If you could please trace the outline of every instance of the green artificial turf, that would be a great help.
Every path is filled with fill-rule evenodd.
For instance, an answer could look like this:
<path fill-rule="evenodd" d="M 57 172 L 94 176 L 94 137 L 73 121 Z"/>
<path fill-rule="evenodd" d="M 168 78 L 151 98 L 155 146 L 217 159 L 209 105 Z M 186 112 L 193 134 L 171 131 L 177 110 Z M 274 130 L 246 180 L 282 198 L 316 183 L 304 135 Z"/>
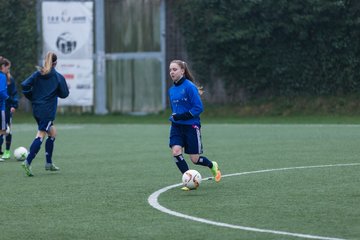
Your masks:
<path fill-rule="evenodd" d="M 12 159 L 0 164 L 1 197 L 0 212 L 0 239 L 63 239 L 175 239 L 302 239 L 297 237 L 272 233 L 233 229 L 196 222 L 163 213 L 150 206 L 147 199 L 156 190 L 181 182 L 181 176 L 171 156 L 168 146 L 169 124 L 67 124 L 57 123 L 58 136 L 55 142 L 54 163 L 61 168 L 61 172 L 48 172 L 44 170 L 44 143 L 32 166 L 35 177 L 27 177 L 19 162 Z M 360 239 L 360 233 L 360 165 L 344 166 L 336 165 L 351 163 L 360 164 L 360 125 L 330 124 L 203 124 L 202 133 L 205 155 L 211 160 L 216 160 L 225 176 L 220 183 L 204 180 L 197 191 L 183 192 L 178 188 L 170 189 L 159 196 L 158 202 L 165 207 L 184 214 L 223 223 L 278 231 L 346 239 Z M 13 127 L 13 150 L 18 146 L 29 147 L 35 135 L 36 127 L 34 123 L 15 123 Z M 288 168 L 292 169 L 231 176 L 225 177 L 229 174 L 279 168 Z M 205 179 L 210 176 L 210 170 L 194 165 L 188 160 L 189 166 L 199 171 Z M 293 167 L 335 165 L 326 167 L 297 169 Z"/>

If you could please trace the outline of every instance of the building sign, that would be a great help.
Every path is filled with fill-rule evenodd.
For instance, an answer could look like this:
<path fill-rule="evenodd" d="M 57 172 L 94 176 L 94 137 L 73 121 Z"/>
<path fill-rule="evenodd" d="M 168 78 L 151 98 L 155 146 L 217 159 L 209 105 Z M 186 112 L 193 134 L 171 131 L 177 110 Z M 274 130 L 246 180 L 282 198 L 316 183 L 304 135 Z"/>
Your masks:
<path fill-rule="evenodd" d="M 88 1 L 82 2 L 76 2 L 44 1 L 42 4 L 42 21 L 43 43 L 43 57 L 49 51 L 55 52 L 58 57 L 57 71 L 64 75 L 69 87 L 70 93 L 69 97 L 65 99 L 59 99 L 59 105 L 78 106 L 93 106 L 93 88 L 94 84 L 93 75 L 93 2 Z"/>

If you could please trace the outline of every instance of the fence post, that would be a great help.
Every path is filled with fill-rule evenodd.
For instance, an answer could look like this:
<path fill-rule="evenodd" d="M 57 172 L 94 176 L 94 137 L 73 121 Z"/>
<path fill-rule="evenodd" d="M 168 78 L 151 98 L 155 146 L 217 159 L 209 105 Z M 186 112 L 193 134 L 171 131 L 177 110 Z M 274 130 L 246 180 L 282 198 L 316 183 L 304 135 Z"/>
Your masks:
<path fill-rule="evenodd" d="M 104 30 L 105 26 L 104 21 L 104 0 L 95 0 L 95 27 L 96 39 L 95 37 L 96 45 L 96 63 L 95 94 L 95 114 L 99 115 L 103 115 L 108 113 L 106 106 L 106 71 L 105 48 L 105 34 Z"/>

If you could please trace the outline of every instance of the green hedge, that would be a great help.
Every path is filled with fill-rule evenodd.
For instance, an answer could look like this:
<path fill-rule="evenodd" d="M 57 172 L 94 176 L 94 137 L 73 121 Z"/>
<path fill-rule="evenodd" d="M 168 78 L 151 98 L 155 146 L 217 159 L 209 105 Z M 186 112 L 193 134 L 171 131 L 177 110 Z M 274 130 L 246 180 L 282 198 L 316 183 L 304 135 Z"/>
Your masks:
<path fill-rule="evenodd" d="M 35 66 L 37 63 L 37 44 L 38 34 L 36 26 L 36 0 L 1 0 L 0 7 L 0 55 L 9 59 L 12 63 L 11 72 L 18 84 L 20 82 L 30 75 L 35 70 Z"/>
<path fill-rule="evenodd" d="M 229 94 L 241 88 L 252 96 L 287 96 L 306 95 L 310 96 L 331 95 L 340 95 L 359 92 L 360 78 L 360 1 L 352 0 L 297 0 L 293 1 L 279 0 L 275 1 L 261 0 L 196 0 L 179 0 L 177 4 L 177 23 L 184 35 L 189 56 L 196 74 L 210 82 L 218 77 L 227 83 Z"/>

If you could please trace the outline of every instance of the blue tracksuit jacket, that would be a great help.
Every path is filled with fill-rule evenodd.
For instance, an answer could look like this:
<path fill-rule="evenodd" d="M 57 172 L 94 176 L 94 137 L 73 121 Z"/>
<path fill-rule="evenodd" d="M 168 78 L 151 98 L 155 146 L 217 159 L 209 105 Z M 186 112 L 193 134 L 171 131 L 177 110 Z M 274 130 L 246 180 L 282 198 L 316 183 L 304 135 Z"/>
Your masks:
<path fill-rule="evenodd" d="M 173 114 L 182 114 L 188 112 L 194 117 L 187 120 L 180 120 L 176 121 L 171 117 L 168 119 L 171 121 L 178 124 L 191 125 L 200 125 L 200 115 L 203 111 L 203 105 L 201 100 L 200 95 L 196 86 L 194 83 L 187 79 L 183 78 L 177 83 L 172 86 L 168 91 L 170 100 L 171 109 Z"/>
<path fill-rule="evenodd" d="M 33 109 L 33 113 L 34 117 L 41 119 L 48 120 L 54 120 L 56 114 L 58 97 L 65 98 L 69 95 L 69 91 L 64 77 L 53 68 L 47 75 L 43 75 L 38 71 L 34 72 L 32 75 L 21 83 L 23 95 L 31 101 Z"/>
<path fill-rule="evenodd" d="M 7 79 L 6 75 L 2 72 L 0 72 L 0 110 L 5 110 L 5 104 L 7 97 L 8 99 L 7 88 Z"/>

